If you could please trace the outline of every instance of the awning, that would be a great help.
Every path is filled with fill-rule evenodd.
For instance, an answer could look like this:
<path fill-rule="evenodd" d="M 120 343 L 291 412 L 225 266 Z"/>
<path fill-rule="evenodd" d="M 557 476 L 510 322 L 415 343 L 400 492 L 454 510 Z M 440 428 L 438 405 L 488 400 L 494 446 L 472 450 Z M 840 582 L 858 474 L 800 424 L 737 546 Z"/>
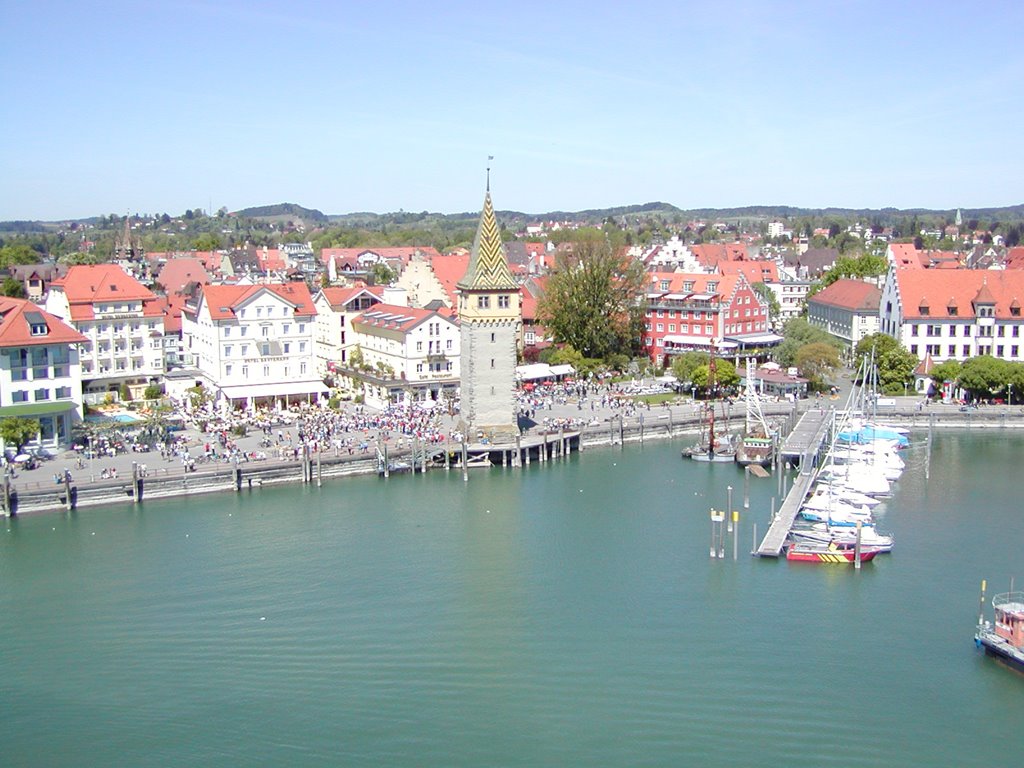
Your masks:
<path fill-rule="evenodd" d="M 713 341 L 707 337 L 697 336 L 687 336 L 686 335 L 667 335 L 663 337 L 666 345 L 710 347 Z M 723 350 L 728 350 L 735 349 L 738 345 L 731 341 L 721 340 L 715 342 L 716 349 Z"/>
<path fill-rule="evenodd" d="M 560 365 L 554 365 L 550 367 L 551 374 L 555 376 L 566 376 L 574 373 L 575 371 L 571 364 L 562 364 Z"/>
<path fill-rule="evenodd" d="M 23 417 L 28 418 L 63 413 L 77 408 L 77 403 L 66 401 L 59 402 L 49 402 L 27 403 L 0 407 L 0 417 Z"/>
<path fill-rule="evenodd" d="M 327 393 L 329 389 L 319 380 L 314 381 L 295 381 L 266 384 L 237 385 L 220 387 L 220 392 L 229 399 L 240 399 L 270 397 L 281 397 L 299 395 L 315 395 Z"/>
<path fill-rule="evenodd" d="M 747 346 L 754 345 L 764 345 L 775 344 L 780 342 L 785 338 L 777 334 L 771 333 L 760 334 L 741 336 L 734 336 L 726 337 L 731 340 Z"/>
<path fill-rule="evenodd" d="M 517 366 L 515 372 L 516 377 L 521 381 L 525 381 L 545 379 L 549 378 L 553 375 L 551 367 L 548 364 L 540 363 Z"/>

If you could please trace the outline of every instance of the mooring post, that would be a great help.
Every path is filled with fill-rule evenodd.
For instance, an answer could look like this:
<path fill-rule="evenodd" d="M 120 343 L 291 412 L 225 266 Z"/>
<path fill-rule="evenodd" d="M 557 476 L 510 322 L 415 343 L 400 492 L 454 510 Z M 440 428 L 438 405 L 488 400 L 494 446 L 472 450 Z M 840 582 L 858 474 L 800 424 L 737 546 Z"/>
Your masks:
<path fill-rule="evenodd" d="M 63 477 L 63 482 L 65 493 L 65 505 L 66 511 L 70 512 L 74 509 L 74 505 L 72 496 L 71 479 L 71 475 L 69 471 L 65 469 Z"/>
<path fill-rule="evenodd" d="M 639 426 L 640 442 L 642 446 L 644 442 L 644 414 L 640 412 L 639 419 Z"/>
<path fill-rule="evenodd" d="M 466 441 L 463 439 L 461 448 L 462 454 L 462 464 L 463 478 L 464 482 L 468 482 L 468 451 Z"/>
<path fill-rule="evenodd" d="M 4 515 L 8 517 L 13 516 L 13 513 L 11 505 L 11 478 L 8 470 L 5 466 L 4 470 L 3 485 L 3 509 Z"/>
<path fill-rule="evenodd" d="M 744 467 L 744 500 L 743 505 L 744 509 L 749 509 L 750 505 L 749 499 L 750 479 L 750 466 L 748 465 Z"/>
<path fill-rule="evenodd" d="M 560 457 L 564 459 L 565 457 L 565 445 L 564 426 L 560 426 L 559 431 L 559 449 Z"/>
<path fill-rule="evenodd" d="M 317 480 L 317 488 L 322 487 L 322 478 L 321 455 L 322 451 L 318 447 L 316 458 Z"/>
<path fill-rule="evenodd" d="M 384 478 L 388 479 L 390 475 L 390 470 L 388 454 L 388 445 L 384 441 L 382 454 L 383 456 L 383 464 Z"/>
<path fill-rule="evenodd" d="M 237 454 L 232 458 L 234 481 L 236 492 L 241 492 L 242 486 L 242 474 L 239 463 Z"/>
<path fill-rule="evenodd" d="M 624 418 L 620 413 L 619 420 L 619 441 L 620 447 L 624 446 Z"/>
<path fill-rule="evenodd" d="M 518 433 L 515 438 L 515 443 L 516 447 L 515 452 L 515 456 L 513 460 L 513 467 L 522 467 L 521 437 Z"/>
<path fill-rule="evenodd" d="M 738 510 L 734 510 L 731 512 L 733 523 L 733 558 L 735 562 L 738 558 L 738 549 L 739 527 L 739 523 L 740 515 Z"/>

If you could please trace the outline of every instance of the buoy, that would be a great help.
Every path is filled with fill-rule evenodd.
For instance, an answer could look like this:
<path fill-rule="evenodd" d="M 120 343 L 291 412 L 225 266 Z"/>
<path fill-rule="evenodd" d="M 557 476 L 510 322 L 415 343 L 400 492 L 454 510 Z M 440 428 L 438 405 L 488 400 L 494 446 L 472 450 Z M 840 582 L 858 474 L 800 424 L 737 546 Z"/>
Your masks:
<path fill-rule="evenodd" d="M 266 617 L 260 617 L 260 621 L 265 621 L 266 619 Z"/>

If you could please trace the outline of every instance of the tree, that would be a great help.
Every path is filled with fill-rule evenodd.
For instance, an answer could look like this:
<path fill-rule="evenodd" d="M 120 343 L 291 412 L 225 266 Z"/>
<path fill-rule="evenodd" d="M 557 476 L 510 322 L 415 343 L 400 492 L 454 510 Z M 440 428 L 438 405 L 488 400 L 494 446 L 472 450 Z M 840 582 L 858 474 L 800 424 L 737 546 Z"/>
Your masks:
<path fill-rule="evenodd" d="M 17 453 L 21 453 L 23 446 L 39 434 L 40 424 L 38 420 L 19 417 L 6 417 L 0 420 L 0 436 L 6 444 L 15 446 Z"/>
<path fill-rule="evenodd" d="M 222 244 L 220 238 L 216 234 L 210 233 L 204 233 L 197 236 L 193 242 L 193 248 L 199 251 L 213 251 L 221 248 Z"/>
<path fill-rule="evenodd" d="M 841 342 L 822 329 L 813 326 L 804 318 L 793 318 L 786 323 L 782 330 L 783 340 L 774 350 L 774 360 L 784 367 L 796 366 L 796 355 L 799 349 L 807 344 L 820 343 L 828 344 L 837 348 L 841 348 Z"/>
<path fill-rule="evenodd" d="M 911 382 L 913 372 L 919 362 L 917 356 L 907 350 L 892 336 L 880 332 L 864 337 L 855 347 L 855 364 L 859 368 L 864 359 L 874 353 L 874 360 L 878 375 L 878 382 L 883 392 L 891 394 L 902 394 L 905 390 L 905 386 Z"/>
<path fill-rule="evenodd" d="M 835 346 L 821 341 L 803 345 L 796 353 L 795 361 L 801 376 L 808 379 L 808 388 L 817 391 L 824 391 L 827 387 L 827 379 L 840 364 L 839 353 Z"/>
<path fill-rule="evenodd" d="M 671 368 L 672 373 L 678 381 L 685 383 L 691 383 L 693 380 L 693 375 L 695 370 L 702 365 L 706 366 L 709 360 L 709 354 L 704 352 L 695 351 L 686 353 L 673 357 Z"/>
<path fill-rule="evenodd" d="M 710 374 L 710 362 L 702 364 L 695 368 L 691 375 L 691 385 L 701 390 L 709 397 L 719 397 L 723 391 L 734 388 L 739 383 L 739 376 L 732 362 L 724 359 L 716 359 L 715 364 L 716 370 L 713 391 L 708 390 L 711 384 L 709 380 Z"/>
<path fill-rule="evenodd" d="M 602 233 L 576 242 L 571 252 L 561 254 L 556 260 L 555 270 L 549 279 L 546 291 L 538 306 L 538 320 L 550 329 L 556 341 L 570 344 L 586 357 L 604 359 L 613 354 L 638 352 L 644 319 L 643 292 L 646 275 L 643 264 L 615 252 L 607 238 Z"/>
<path fill-rule="evenodd" d="M 377 262 L 372 265 L 371 274 L 374 284 L 379 285 L 389 285 L 397 279 L 398 275 L 389 265 L 383 262 Z"/>
<path fill-rule="evenodd" d="M 840 256 L 835 263 L 823 276 L 821 281 L 824 286 L 828 286 L 840 279 L 847 278 L 860 279 L 880 276 L 886 273 L 888 266 L 885 257 L 871 253 L 865 253 L 856 257 Z"/>
<path fill-rule="evenodd" d="M 6 245 L 0 249 L 0 268 L 6 269 L 13 265 L 26 264 L 33 264 L 41 262 L 41 254 L 28 245 L 21 243 Z"/>
<path fill-rule="evenodd" d="M 941 363 L 935 364 L 930 371 L 930 377 L 933 383 L 932 388 L 936 392 L 940 391 L 946 382 L 956 382 L 959 376 L 961 367 L 961 363 L 955 360 L 948 360 Z"/>
<path fill-rule="evenodd" d="M 12 276 L 8 276 L 4 280 L 0 289 L 0 294 L 7 297 L 24 299 L 27 295 L 25 288 L 22 282 Z"/>
<path fill-rule="evenodd" d="M 958 379 L 959 385 L 969 392 L 972 399 L 987 398 L 1007 385 L 1011 377 L 1011 364 L 1006 361 L 987 355 L 981 355 L 967 359 L 962 365 Z"/>

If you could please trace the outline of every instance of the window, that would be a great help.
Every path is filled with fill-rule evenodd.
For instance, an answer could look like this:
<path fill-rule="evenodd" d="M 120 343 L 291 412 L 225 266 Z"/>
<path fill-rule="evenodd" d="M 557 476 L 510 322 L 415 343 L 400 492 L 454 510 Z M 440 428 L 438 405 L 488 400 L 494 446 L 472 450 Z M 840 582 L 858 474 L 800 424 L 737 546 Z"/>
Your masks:
<path fill-rule="evenodd" d="M 1019 326 L 1013 326 L 1011 335 L 1014 339 L 1019 337 Z"/>
<path fill-rule="evenodd" d="M 659 332 L 663 332 L 664 328 L 664 324 L 662 323 L 657 323 L 656 330 Z"/>
<path fill-rule="evenodd" d="M 231 376 L 232 372 L 232 365 L 230 364 L 226 364 L 225 367 L 225 375 L 227 376 Z"/>
<path fill-rule="evenodd" d="M 240 329 L 240 333 L 243 337 L 247 335 L 248 327 L 243 325 Z"/>
<path fill-rule="evenodd" d="M 243 378 L 248 377 L 249 374 L 249 370 L 247 365 L 243 365 L 241 369 L 241 374 Z"/>
<path fill-rule="evenodd" d="M 300 365 L 300 375 L 306 373 L 306 369 L 307 367 L 305 362 L 301 362 Z"/>
<path fill-rule="evenodd" d="M 949 327 L 949 335 L 952 339 L 952 337 L 956 337 L 957 333 L 957 327 L 956 325 L 952 325 L 950 326 Z"/>
<path fill-rule="evenodd" d="M 495 359 L 492 358 L 490 361 L 490 366 L 492 369 L 495 368 Z"/>
<path fill-rule="evenodd" d="M 670 323 L 669 325 L 668 323 L 668 332 L 671 333 L 675 333 L 675 331 L 676 327 L 674 323 Z"/>
<path fill-rule="evenodd" d="M 1011 357 L 1014 358 L 1018 357 L 1018 352 L 1019 348 L 1017 345 L 1013 345 L 1012 347 L 1011 345 Z"/>
<path fill-rule="evenodd" d="M 496 334 L 492 332 L 490 335 L 491 338 L 490 339 L 491 343 L 495 343 L 496 339 Z"/>
<path fill-rule="evenodd" d="M 305 332 L 305 323 L 299 323 L 298 326 L 298 333 L 300 334 L 304 334 Z"/>
<path fill-rule="evenodd" d="M 261 352 L 262 356 L 269 356 L 270 352 L 270 345 L 265 343 L 261 345 Z"/>
<path fill-rule="evenodd" d="M 507 295 L 498 295 L 498 307 L 504 309 L 509 308 L 510 304 L 510 297 Z"/>
<path fill-rule="evenodd" d="M 422 352 L 422 342 L 421 340 L 416 342 L 416 351 L 418 352 Z"/>
<path fill-rule="evenodd" d="M 1004 346 L 1002 345 L 997 345 L 996 350 L 996 356 L 1002 359 L 1004 351 Z"/>
<path fill-rule="evenodd" d="M 282 335 L 288 335 L 290 332 L 290 324 L 288 323 L 284 323 L 282 327 Z M 342 318 L 341 317 L 342 321 L 344 320 L 343 316 Z"/>
<path fill-rule="evenodd" d="M 265 338 L 269 337 L 269 334 L 270 326 L 264 325 L 265 326 L 261 326 L 261 336 Z"/>
<path fill-rule="evenodd" d="M 450 351 L 453 347 L 453 340 L 449 338 L 446 342 L 446 349 Z"/>
<path fill-rule="evenodd" d="M 662 309 L 658 309 L 657 312 L 657 317 L 662 318 L 664 317 L 664 312 Z"/>
<path fill-rule="evenodd" d="M 997 327 L 997 336 L 1001 338 L 1004 337 L 1005 333 L 1005 326 L 1001 325 Z"/>
<path fill-rule="evenodd" d="M 270 369 L 269 365 L 264 365 L 263 368 L 263 374 L 264 378 L 269 378 L 270 374 Z"/>
<path fill-rule="evenodd" d="M 27 402 L 28 398 L 28 393 L 25 391 L 12 391 L 12 402 L 16 403 L 20 403 Z"/>
<path fill-rule="evenodd" d="M 952 344 L 948 346 L 948 356 L 951 357 L 955 357 L 956 353 L 956 346 Z"/>
<path fill-rule="evenodd" d="M 422 373 L 423 371 L 423 364 L 421 363 L 417 363 L 416 366 L 416 372 L 418 373 Z"/>
<path fill-rule="evenodd" d="M 39 388 L 34 391 L 34 399 L 36 402 L 49 400 L 49 389 L 45 388 Z"/>
<path fill-rule="evenodd" d="M 306 349 L 306 343 L 305 341 L 301 341 L 300 343 L 299 341 L 299 352 L 301 353 L 305 353 Z"/>
<path fill-rule="evenodd" d="M 966 358 L 971 356 L 970 349 L 970 345 L 962 345 L 962 357 Z"/>
<path fill-rule="evenodd" d="M 284 342 L 283 345 L 283 352 L 286 354 L 290 353 L 290 342 Z"/>
<path fill-rule="evenodd" d="M 694 281 L 683 281 L 683 291 L 689 292 L 694 290 Z"/>
<path fill-rule="evenodd" d="M 224 348 L 224 356 L 226 357 L 230 357 L 232 353 L 232 346 L 227 344 Z"/>
<path fill-rule="evenodd" d="M 489 309 L 489 296 L 477 296 L 477 303 L 478 309 Z"/>

